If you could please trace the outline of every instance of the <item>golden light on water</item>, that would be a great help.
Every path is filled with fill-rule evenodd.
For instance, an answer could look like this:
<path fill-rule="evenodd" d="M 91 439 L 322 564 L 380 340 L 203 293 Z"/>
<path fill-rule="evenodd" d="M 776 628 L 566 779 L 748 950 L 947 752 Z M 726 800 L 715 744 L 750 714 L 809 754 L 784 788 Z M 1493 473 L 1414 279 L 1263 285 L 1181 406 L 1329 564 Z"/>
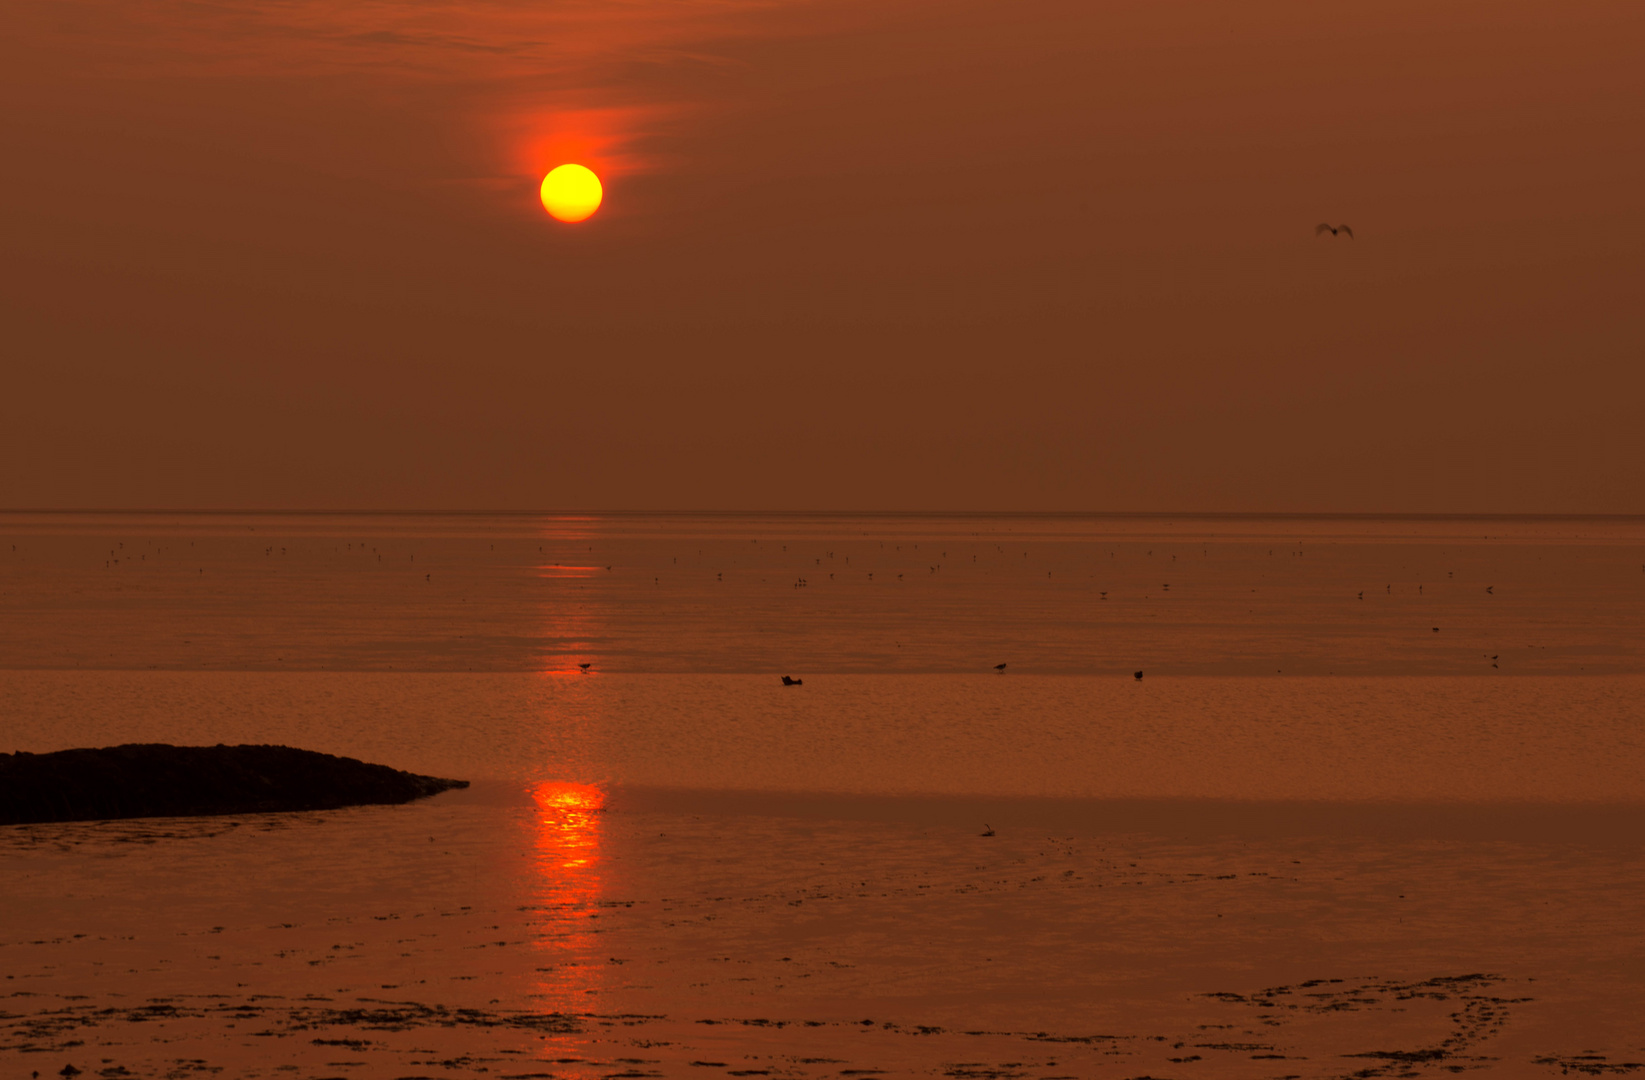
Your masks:
<path fill-rule="evenodd" d="M 567 163 L 555 167 L 543 179 L 540 190 L 541 201 L 550 215 L 562 222 L 573 223 L 583 221 L 595 213 L 603 201 L 603 187 L 597 175 L 591 170 L 579 164 Z"/>
<path fill-rule="evenodd" d="M 546 1009 L 568 1013 L 584 1012 L 603 987 L 604 965 L 596 960 L 598 940 L 589 917 L 596 914 L 601 896 L 602 813 L 605 803 L 605 791 L 592 785 L 544 781 L 530 790 L 536 808 L 532 816 L 537 877 L 534 905 L 545 917 L 534 945 L 538 952 L 535 999 Z"/>
<path fill-rule="evenodd" d="M 545 872 L 559 879 L 555 884 L 585 900 L 592 897 L 598 882 L 585 874 L 598 863 L 600 841 L 599 814 L 604 805 L 604 792 L 596 786 L 571 783 L 546 782 L 535 787 L 531 792 L 539 810 L 538 850 L 543 859 Z"/>

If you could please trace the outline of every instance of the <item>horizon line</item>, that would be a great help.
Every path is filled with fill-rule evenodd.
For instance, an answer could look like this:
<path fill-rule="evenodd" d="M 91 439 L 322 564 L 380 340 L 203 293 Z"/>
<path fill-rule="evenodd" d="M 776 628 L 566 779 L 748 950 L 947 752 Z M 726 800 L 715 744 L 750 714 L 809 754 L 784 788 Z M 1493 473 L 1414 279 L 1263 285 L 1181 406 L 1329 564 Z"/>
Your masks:
<path fill-rule="evenodd" d="M 476 509 L 240 508 L 161 507 L 0 507 L 0 515 L 159 515 L 200 516 L 375 516 L 560 518 L 569 517 L 745 517 L 974 518 L 1153 519 L 1180 518 L 1200 520 L 1237 519 L 1308 520 L 1582 520 L 1645 521 L 1645 512 L 1539 512 L 1298 511 L 1110 510 L 724 510 L 548 509 L 526 510 Z"/>

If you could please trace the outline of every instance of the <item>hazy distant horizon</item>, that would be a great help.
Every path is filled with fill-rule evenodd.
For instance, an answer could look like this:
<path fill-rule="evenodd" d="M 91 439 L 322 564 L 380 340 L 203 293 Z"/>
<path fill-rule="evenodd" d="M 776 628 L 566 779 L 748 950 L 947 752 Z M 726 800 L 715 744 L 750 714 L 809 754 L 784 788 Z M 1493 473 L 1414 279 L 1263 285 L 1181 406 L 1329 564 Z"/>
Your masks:
<path fill-rule="evenodd" d="M 568 507 L 544 508 L 373 506 L 225 506 L 0 506 L 0 515 L 235 515 L 553 517 L 759 517 L 800 518 L 809 516 L 887 518 L 1113 519 L 1152 519 L 1171 518 L 1215 520 L 1263 519 L 1284 520 L 1382 520 L 1439 521 L 1452 520 L 1645 521 L 1645 512 L 1577 511 L 1489 511 L 1249 510 L 1143 509 L 1133 510 L 945 508 L 921 509 L 706 507 L 661 508 L 649 507 L 615 508 Z"/>

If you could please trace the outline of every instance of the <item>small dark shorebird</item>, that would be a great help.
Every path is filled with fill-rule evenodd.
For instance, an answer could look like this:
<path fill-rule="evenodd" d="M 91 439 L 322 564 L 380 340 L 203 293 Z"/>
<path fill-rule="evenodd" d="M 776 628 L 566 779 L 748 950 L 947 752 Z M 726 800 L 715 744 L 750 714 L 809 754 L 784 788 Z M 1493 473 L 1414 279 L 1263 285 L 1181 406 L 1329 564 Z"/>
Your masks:
<path fill-rule="evenodd" d="M 1007 663 L 1001 663 L 994 666 L 995 670 L 1000 673 L 1003 673 L 1007 666 Z"/>

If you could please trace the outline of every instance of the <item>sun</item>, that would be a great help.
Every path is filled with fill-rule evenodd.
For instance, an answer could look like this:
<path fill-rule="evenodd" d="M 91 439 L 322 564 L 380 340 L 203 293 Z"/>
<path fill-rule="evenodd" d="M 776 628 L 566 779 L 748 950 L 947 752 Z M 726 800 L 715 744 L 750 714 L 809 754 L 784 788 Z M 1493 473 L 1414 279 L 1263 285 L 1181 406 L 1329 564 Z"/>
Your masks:
<path fill-rule="evenodd" d="M 568 163 L 557 166 L 544 177 L 540 190 L 541 200 L 547 212 L 559 221 L 571 223 L 583 221 L 595 213 L 603 200 L 603 189 L 597 174 L 581 164 Z"/>

